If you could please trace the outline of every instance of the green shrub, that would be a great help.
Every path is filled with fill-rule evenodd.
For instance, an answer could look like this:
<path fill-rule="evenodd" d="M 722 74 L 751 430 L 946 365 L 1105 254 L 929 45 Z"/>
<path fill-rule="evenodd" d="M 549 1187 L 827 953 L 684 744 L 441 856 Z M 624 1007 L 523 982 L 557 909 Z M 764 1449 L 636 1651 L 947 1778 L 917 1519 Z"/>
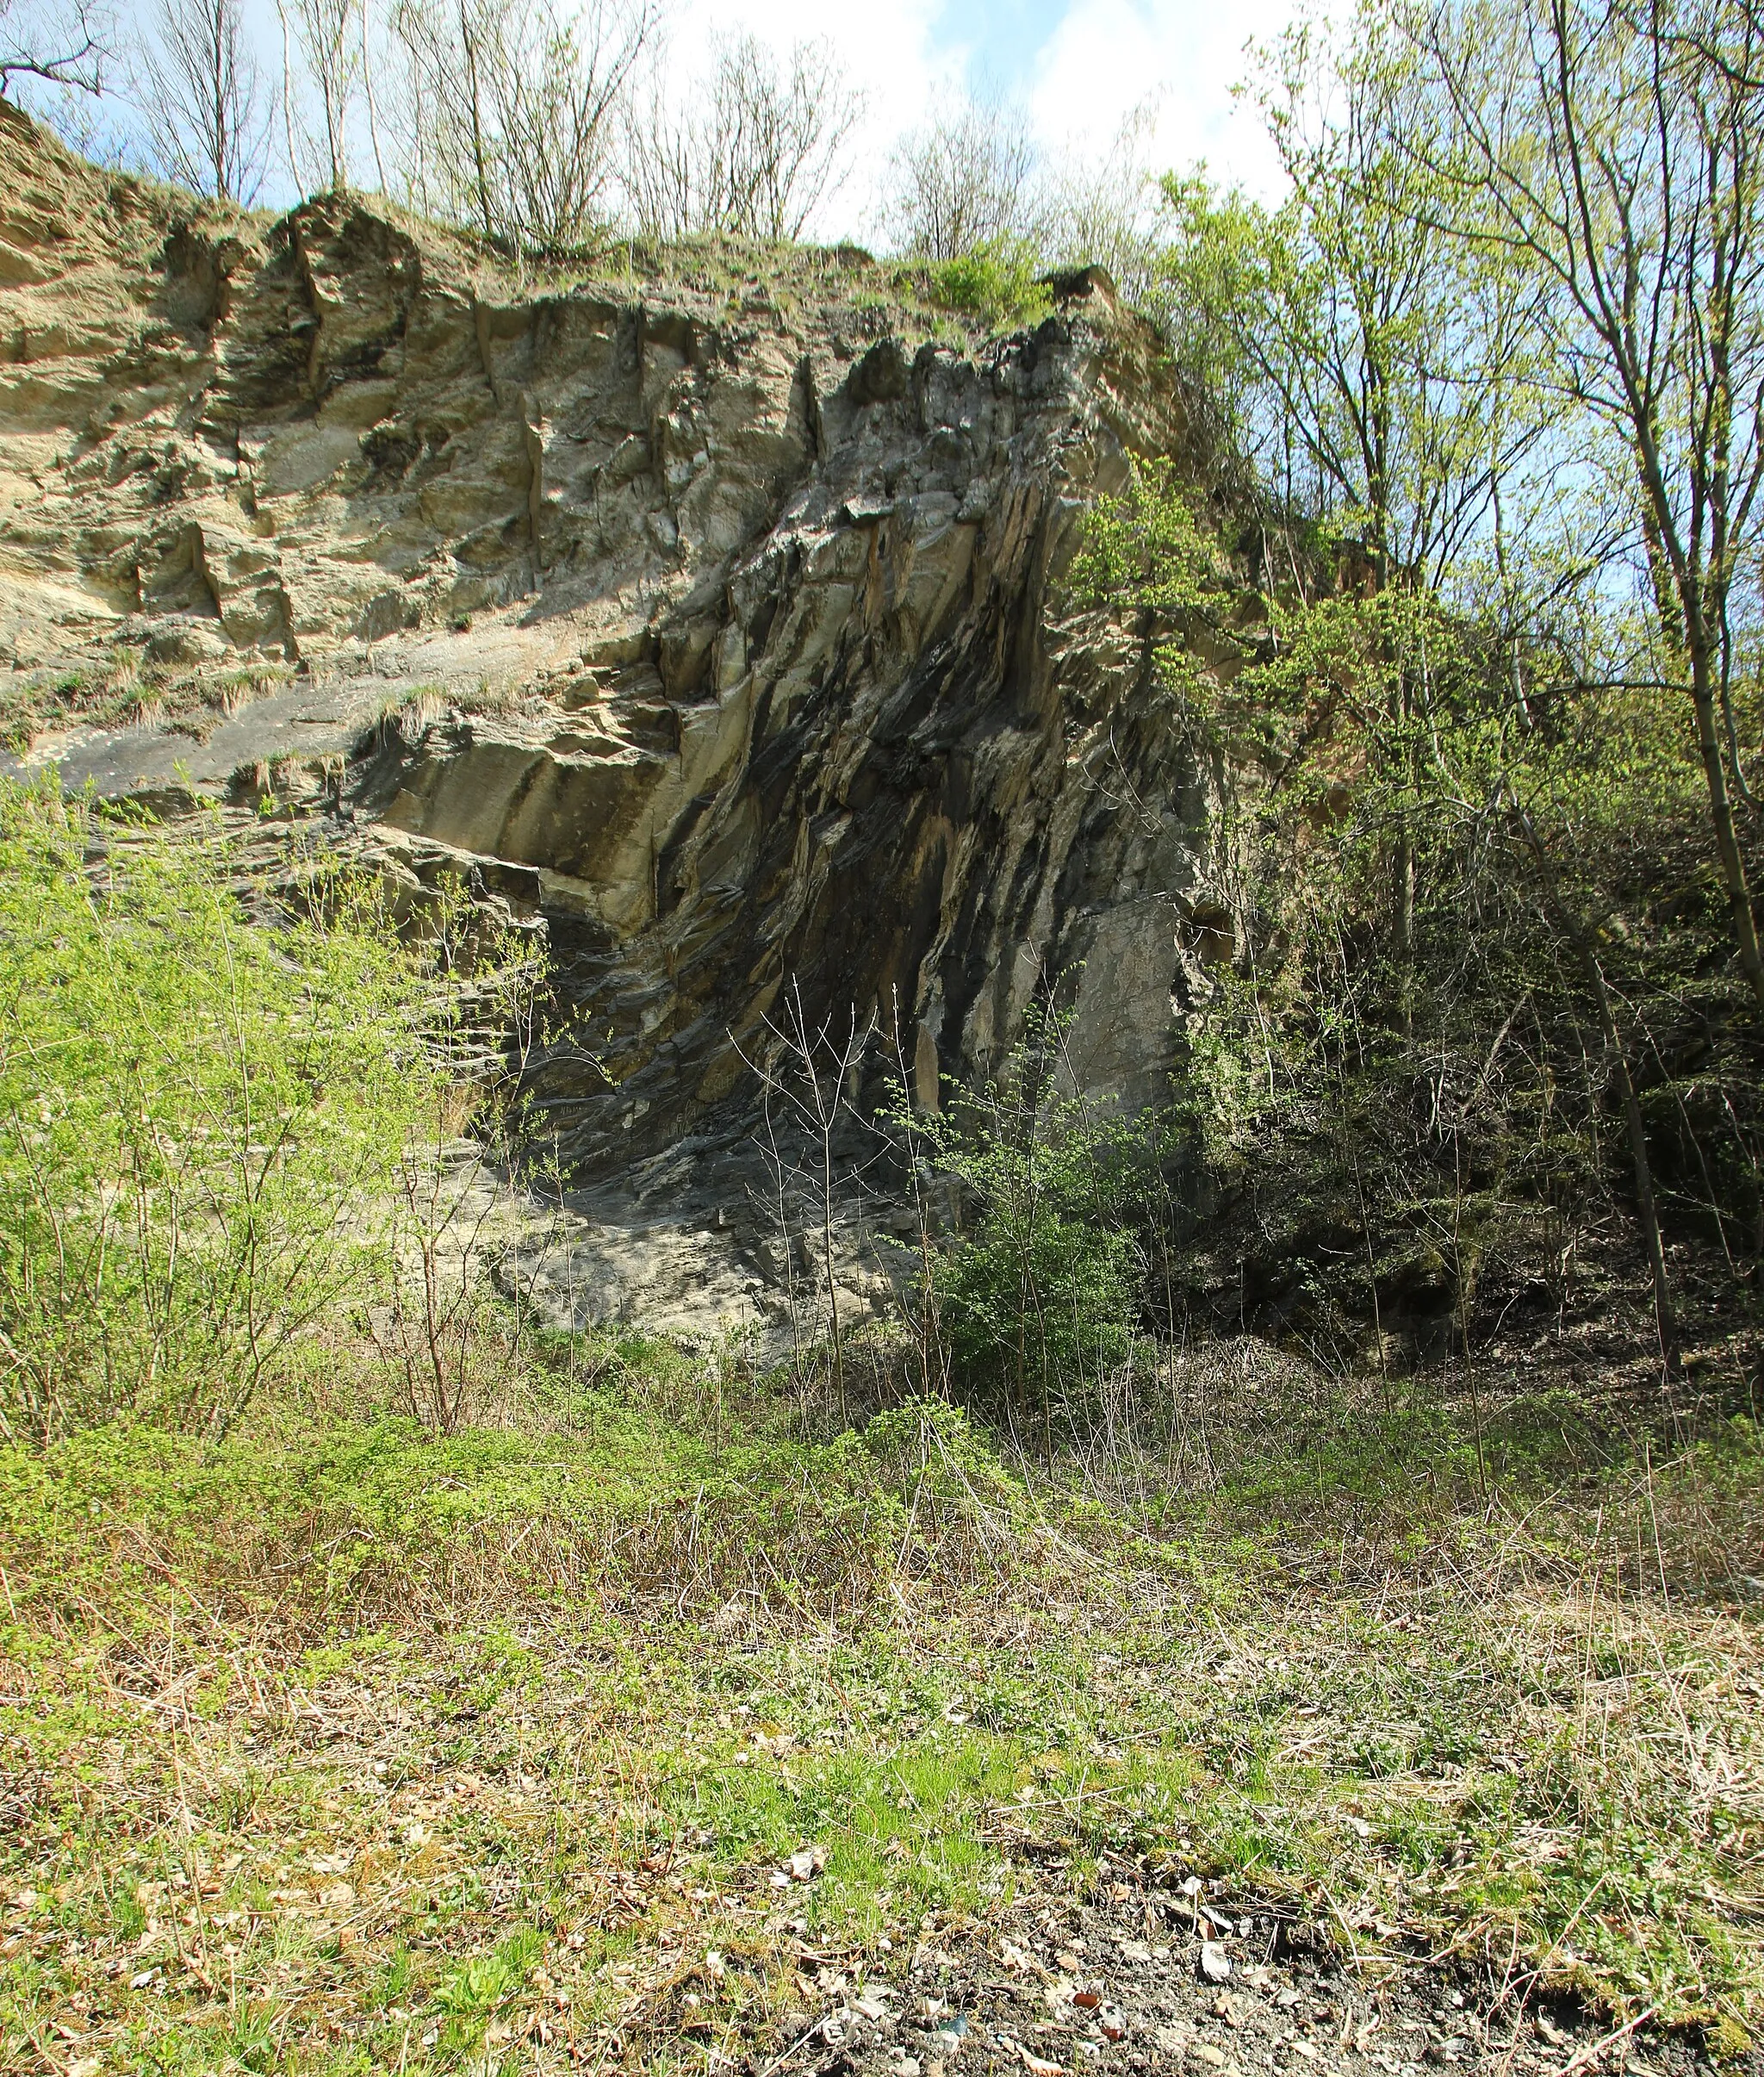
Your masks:
<path fill-rule="evenodd" d="M 1024 241 L 1006 239 L 984 242 L 968 253 L 933 264 L 929 271 L 931 300 L 941 307 L 976 317 L 991 329 L 1034 321 L 1047 314 L 1052 302 L 1038 278 L 1042 266 L 1037 250 Z"/>
<path fill-rule="evenodd" d="M 1141 1250 L 1133 1234 L 1044 1208 L 1034 1216 L 1014 1207 L 991 1210 L 974 1234 L 952 1249 L 939 1265 L 936 1281 L 943 1342 L 953 1378 L 977 1403 L 997 1411 L 1011 1406 L 1047 1416 L 1065 1429 L 1082 1423 L 1082 1410 L 1103 1376 L 1125 1360 L 1133 1334 L 1142 1278 Z"/>
<path fill-rule="evenodd" d="M 0 787 L 0 1423 L 12 1438 L 34 1442 L 121 1412 L 222 1431 L 324 1310 L 387 1269 L 377 1213 L 400 1160 L 421 1145 L 450 1079 L 419 955 L 401 948 L 372 898 L 345 874 L 314 870 L 301 912 L 275 930 L 248 922 L 233 888 L 241 867 L 235 844 L 208 820 L 176 830 L 110 826 L 49 785 Z"/>
<path fill-rule="evenodd" d="M 1166 1122 L 1154 1115 L 1131 1121 L 1078 1095 L 1065 1045 L 1070 1015 L 1035 1009 L 999 1078 L 972 1091 L 952 1088 L 942 1112 L 918 1112 L 898 1089 L 889 1122 L 915 1164 L 953 1180 L 964 1210 L 961 1229 L 931 1255 L 922 1333 L 928 1384 L 941 1377 L 979 1411 L 1012 1423 L 1028 1418 L 1045 1431 L 1081 1432 L 1089 1425 L 1105 1378 L 1127 1357 L 1143 1302 L 1146 1261 L 1139 1233 L 1156 1191 Z"/>

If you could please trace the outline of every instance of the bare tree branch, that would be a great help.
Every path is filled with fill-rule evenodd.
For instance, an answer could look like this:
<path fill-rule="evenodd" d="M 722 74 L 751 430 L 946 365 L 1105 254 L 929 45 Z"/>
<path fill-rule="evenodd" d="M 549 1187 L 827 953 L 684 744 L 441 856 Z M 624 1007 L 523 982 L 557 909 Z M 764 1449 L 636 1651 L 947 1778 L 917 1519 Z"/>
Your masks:
<path fill-rule="evenodd" d="M 647 109 L 627 125 L 625 187 L 632 216 L 643 234 L 666 239 L 711 232 L 773 241 L 800 238 L 816 209 L 842 185 L 849 134 L 863 105 L 827 45 L 798 43 L 784 67 L 774 53 L 750 34 L 719 42 L 709 85 L 698 104 L 682 112 L 670 110 L 658 79 L 652 83 Z"/>
<path fill-rule="evenodd" d="M 157 39 L 142 46 L 142 63 L 147 92 L 142 98 L 142 112 L 153 152 L 168 177 L 196 191 L 250 205 L 259 192 L 268 167 L 271 102 L 249 39 L 240 0 L 158 0 Z"/>
<path fill-rule="evenodd" d="M 1637 546 L 1671 669 L 1688 682 L 1715 842 L 1742 970 L 1764 1010 L 1764 960 L 1731 799 L 1748 795 L 1731 720 L 1736 628 L 1755 650 L 1764 637 L 1758 491 L 1764 470 L 1764 26 L 1753 8 L 1724 0 L 1530 0 L 1499 11 L 1475 0 L 1442 0 L 1406 16 L 1406 28 L 1453 123 L 1450 148 L 1428 157 L 1461 236 L 1500 245 L 1555 286 L 1539 316 L 1567 386 L 1605 419 L 1628 457 Z"/>
<path fill-rule="evenodd" d="M 1046 214 L 1039 156 L 1022 115 L 1016 110 L 972 101 L 943 113 L 903 140 L 891 165 L 891 191 L 886 210 L 890 233 L 900 250 L 935 263 L 965 257 L 986 246 L 1012 239 L 1041 243 Z"/>
<path fill-rule="evenodd" d="M 24 77 L 98 96 L 104 91 L 105 67 L 112 55 L 109 16 L 94 0 L 60 0 L 60 3 L 33 5 L 30 0 L 0 0 L 0 94 L 9 93 L 14 78 Z"/>
<path fill-rule="evenodd" d="M 657 23 L 659 0 L 594 0 L 574 9 L 556 0 L 398 0 L 392 27 L 409 60 L 413 88 L 407 175 L 413 196 L 525 251 L 555 251 L 583 243 L 599 223 L 609 185 L 615 124 L 634 69 Z"/>
<path fill-rule="evenodd" d="M 322 134 L 306 142 L 303 164 L 289 168 L 302 185 L 321 183 L 336 191 L 349 185 L 348 134 L 351 112 L 363 78 L 365 47 L 358 29 L 358 14 L 365 0 L 276 0 L 286 42 L 291 27 L 293 40 L 316 97 Z M 295 149 L 295 126 L 290 122 L 289 154 Z"/>

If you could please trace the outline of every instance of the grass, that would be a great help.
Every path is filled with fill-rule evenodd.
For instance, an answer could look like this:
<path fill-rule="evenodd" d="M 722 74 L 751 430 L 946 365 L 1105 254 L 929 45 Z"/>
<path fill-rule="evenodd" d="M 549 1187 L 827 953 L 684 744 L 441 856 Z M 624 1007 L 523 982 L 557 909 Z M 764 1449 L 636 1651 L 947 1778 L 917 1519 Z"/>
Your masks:
<path fill-rule="evenodd" d="M 121 841 L 48 788 L 9 795 L 9 1182 L 0 1196 L 0 2071 L 213 2070 L 697 2068 L 741 2059 L 783 2011 L 898 1968 L 924 1933 L 992 1925 L 1032 1893 L 1085 1891 L 1118 1864 L 1216 1878 L 1301 1915 L 1370 1970 L 1433 1961 L 1699 2028 L 1714 2052 L 1742 2052 L 1764 2020 L 1758 1608 L 1764 1464 L 1740 1346 L 1706 1340 L 1674 1404 L 1624 1370 L 1612 1319 L 1481 1356 L 1476 1373 L 1347 1379 L 1249 1339 L 1189 1351 L 1130 1336 L 1087 1400 L 1102 1433 L 1046 1460 L 1018 1458 L 944 1402 L 890 1403 L 905 1367 L 885 1334 L 847 1348 L 868 1417 L 847 1429 L 742 1355 L 539 1330 L 473 1281 L 475 1256 L 444 1203 L 477 1011 L 328 879 L 270 937 L 246 933 L 223 829 Z M 413 1225 L 368 1248 L 401 1148 Z M 427 1309 L 401 1279 L 421 1239 Z M 491 957 L 474 988 L 527 984 Z"/>
<path fill-rule="evenodd" d="M 1039 322 L 1053 308 L 1048 293 L 1036 283 L 1047 263 L 1028 247 L 997 240 L 966 258 L 945 263 L 876 258 L 854 247 L 781 244 L 708 234 L 671 243 L 621 239 L 569 258 L 559 257 L 512 264 L 486 254 L 485 262 L 505 268 L 510 293 L 585 291 L 624 301 L 638 291 L 711 299 L 720 308 L 720 321 L 737 326 L 767 321 L 871 338 L 895 335 L 912 344 L 935 339 L 969 351 L 996 334 Z"/>
<path fill-rule="evenodd" d="M 45 733 L 76 728 L 109 729 L 161 724 L 202 743 L 223 720 L 289 681 L 292 667 L 262 663 L 224 669 L 194 671 L 145 664 L 134 650 L 124 649 L 106 662 L 58 671 L 16 674 L 0 694 L 0 743 L 16 755 L 22 755 Z"/>
<path fill-rule="evenodd" d="M 343 2071 L 499 2067 L 705 2068 L 838 1977 L 891 1971 L 925 1928 L 986 1919 L 1030 1887 L 1085 1886 L 1104 1852 L 1179 1863 L 1290 1900 L 1358 1956 L 1437 1956 L 1701 2025 L 1715 2049 L 1739 2052 L 1764 2019 L 1759 1743 L 1764 1666 L 1745 1570 L 1757 1570 L 1764 1455 L 1748 1422 L 1706 1415 L 1693 1443 L 1587 1415 L 1564 1427 L 1560 1396 L 1507 1380 L 1484 1407 L 1480 1457 L 1464 1410 L 1423 1379 L 1392 1404 L 1334 1403 L 1320 1432 L 1295 1418 L 1317 1380 L 1246 1348 L 1193 1363 L 1181 1389 L 1187 1419 L 1206 1419 L 1214 1469 L 1198 1476 L 1171 1444 L 1012 1466 L 946 1410 L 885 1415 L 858 1437 L 802 1440 L 794 1408 L 766 1384 L 649 1344 L 549 1343 L 520 1398 L 447 1440 L 320 1398 L 271 1409 L 216 1450 L 144 1428 L 102 1430 L 0 1464 L 5 1636 L 3 2068 Z"/>
<path fill-rule="evenodd" d="M 807 323 L 876 339 L 891 332 L 914 344 L 931 339 L 972 350 L 998 329 L 1035 321 L 1047 312 L 1047 298 L 1034 286 L 1034 257 L 1001 242 L 951 267 L 877 258 L 848 243 L 829 247 L 705 233 L 670 241 L 618 234 L 606 226 L 581 248 L 521 255 L 477 235 L 472 227 L 425 218 L 382 196 L 362 200 L 494 294 L 523 297 L 583 291 L 626 302 L 641 295 L 708 298 L 723 306 L 723 321 Z M 94 167 L 95 187 L 127 203 L 113 209 L 110 233 L 134 256 L 152 262 L 172 221 L 197 220 L 214 233 L 263 238 L 276 215 L 195 196 L 142 171 L 111 171 Z M 42 687 L 54 699 L 56 680 Z"/>

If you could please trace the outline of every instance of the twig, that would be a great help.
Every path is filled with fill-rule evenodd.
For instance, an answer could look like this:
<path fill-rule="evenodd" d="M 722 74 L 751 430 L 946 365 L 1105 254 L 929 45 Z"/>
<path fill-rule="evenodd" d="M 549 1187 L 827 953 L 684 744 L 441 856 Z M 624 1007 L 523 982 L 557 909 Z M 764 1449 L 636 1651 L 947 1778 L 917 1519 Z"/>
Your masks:
<path fill-rule="evenodd" d="M 823 2033 L 827 2020 L 823 2018 L 817 2021 L 794 2042 L 761 2073 L 761 2077 L 773 2077 L 799 2052 Z"/>
<path fill-rule="evenodd" d="M 1573 2077 L 1573 2074 L 1588 2066 L 1607 2049 L 1637 2030 L 1655 2014 L 1657 2007 L 1651 2004 L 1639 2013 L 1599 2040 L 1579 2050 L 1555 2074 L 1555 2077 Z"/>

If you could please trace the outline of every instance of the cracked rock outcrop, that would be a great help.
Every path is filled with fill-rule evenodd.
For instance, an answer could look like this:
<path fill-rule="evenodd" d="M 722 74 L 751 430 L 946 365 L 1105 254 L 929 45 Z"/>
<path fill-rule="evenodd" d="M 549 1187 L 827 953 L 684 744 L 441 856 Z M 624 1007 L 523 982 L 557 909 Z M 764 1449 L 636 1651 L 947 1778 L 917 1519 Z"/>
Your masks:
<path fill-rule="evenodd" d="M 15 678 L 129 652 L 163 671 L 276 665 L 283 679 L 196 743 L 156 724 L 47 737 L 29 755 L 111 790 L 290 795 L 398 878 L 450 867 L 550 935 L 566 1021 L 534 1070 L 545 1129 L 578 1182 L 679 1203 L 722 1199 L 754 1115 L 750 1060 L 789 990 L 811 1020 L 898 1026 L 920 1099 L 998 1063 L 1051 977 L 1069 975 L 1075 1072 L 1134 1106 L 1166 1095 L 1186 1006 L 1232 930 L 1213 888 L 1223 785 L 1119 618 L 1077 607 L 1064 581 L 1090 501 L 1126 482 L 1132 453 L 1187 451 L 1184 400 L 1145 332 L 1094 271 L 1058 283 L 1053 314 L 1030 332 L 982 341 L 889 296 L 890 275 L 859 253 L 688 253 L 667 272 L 523 289 L 460 240 L 356 195 L 320 197 L 279 220 L 218 215 L 85 166 L 0 104 L 0 275 L 6 302 L 0 391 L 0 649 Z"/>

